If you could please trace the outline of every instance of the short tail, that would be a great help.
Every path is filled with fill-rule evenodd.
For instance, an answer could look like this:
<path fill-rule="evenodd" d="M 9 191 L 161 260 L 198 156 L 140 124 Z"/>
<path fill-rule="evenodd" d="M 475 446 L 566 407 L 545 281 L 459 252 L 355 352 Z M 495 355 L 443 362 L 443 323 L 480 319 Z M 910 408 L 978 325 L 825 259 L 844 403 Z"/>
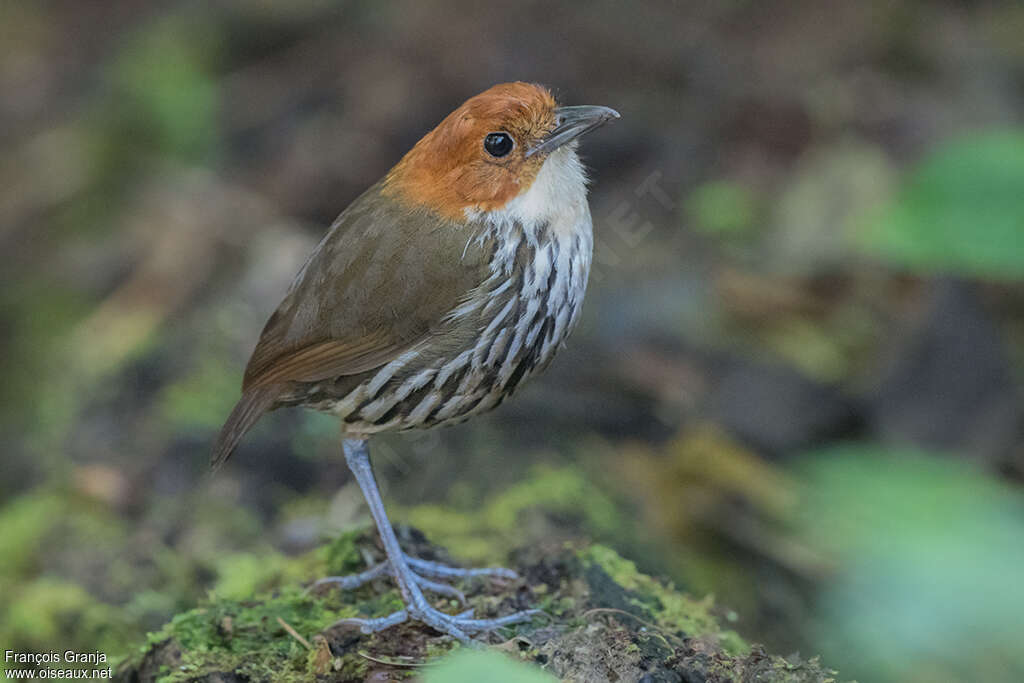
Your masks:
<path fill-rule="evenodd" d="M 253 387 L 246 389 L 222 427 L 215 444 L 210 463 L 212 471 L 218 469 L 230 456 L 241 439 L 245 434 L 272 405 L 280 393 L 280 387 L 275 385 Z"/>

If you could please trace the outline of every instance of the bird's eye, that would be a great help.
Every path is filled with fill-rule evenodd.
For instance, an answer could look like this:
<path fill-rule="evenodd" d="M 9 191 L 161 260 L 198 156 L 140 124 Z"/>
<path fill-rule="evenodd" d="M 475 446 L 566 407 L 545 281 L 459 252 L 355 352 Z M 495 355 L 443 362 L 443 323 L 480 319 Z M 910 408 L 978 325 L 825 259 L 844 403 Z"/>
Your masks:
<path fill-rule="evenodd" d="M 492 157 L 503 157 L 509 154 L 512 150 L 515 144 L 513 139 L 508 133 L 500 132 L 495 132 L 487 134 L 484 140 L 484 148 Z"/>

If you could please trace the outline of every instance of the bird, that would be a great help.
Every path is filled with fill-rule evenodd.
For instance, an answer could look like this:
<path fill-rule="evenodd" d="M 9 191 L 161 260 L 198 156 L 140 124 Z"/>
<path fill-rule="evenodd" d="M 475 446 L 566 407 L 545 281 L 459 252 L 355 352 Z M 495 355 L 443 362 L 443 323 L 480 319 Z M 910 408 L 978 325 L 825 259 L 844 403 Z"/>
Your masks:
<path fill-rule="evenodd" d="M 516 577 L 506 568 L 461 569 L 412 557 L 403 551 L 389 520 L 370 464 L 368 439 L 375 434 L 454 424 L 496 407 L 527 379 L 545 368 L 578 322 L 592 259 L 593 241 L 586 172 L 577 152 L 579 137 L 621 116 L 608 106 L 560 106 L 546 86 L 521 81 L 497 84 L 465 101 L 414 145 L 384 177 L 352 202 L 330 226 L 265 324 L 244 372 L 241 396 L 218 434 L 210 463 L 215 470 L 228 459 L 245 433 L 270 409 L 299 406 L 331 414 L 340 421 L 342 449 L 349 468 L 362 491 L 388 559 L 361 574 L 325 579 L 350 589 L 388 573 L 396 583 L 405 607 L 383 618 L 342 620 L 370 634 L 411 620 L 463 641 L 500 627 L 530 620 L 537 611 L 528 610 L 492 619 L 477 619 L 468 613 L 452 615 L 431 606 L 423 591 L 459 596 L 457 589 L 441 582 L 467 576 Z"/>

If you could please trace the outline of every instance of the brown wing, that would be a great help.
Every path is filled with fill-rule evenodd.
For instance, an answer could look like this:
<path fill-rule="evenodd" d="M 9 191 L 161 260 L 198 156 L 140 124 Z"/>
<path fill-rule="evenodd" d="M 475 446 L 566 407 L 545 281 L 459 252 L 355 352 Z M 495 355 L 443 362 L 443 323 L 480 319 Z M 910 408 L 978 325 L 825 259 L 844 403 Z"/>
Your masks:
<path fill-rule="evenodd" d="M 215 465 L 227 458 L 241 437 L 293 382 L 312 382 L 363 372 L 383 365 L 428 338 L 441 326 L 444 317 L 486 277 L 486 262 L 469 225 L 451 222 L 418 210 L 411 210 L 381 197 L 379 184 L 366 192 L 341 215 L 315 250 L 263 331 L 245 371 L 242 398 L 223 427 L 214 454 Z"/>

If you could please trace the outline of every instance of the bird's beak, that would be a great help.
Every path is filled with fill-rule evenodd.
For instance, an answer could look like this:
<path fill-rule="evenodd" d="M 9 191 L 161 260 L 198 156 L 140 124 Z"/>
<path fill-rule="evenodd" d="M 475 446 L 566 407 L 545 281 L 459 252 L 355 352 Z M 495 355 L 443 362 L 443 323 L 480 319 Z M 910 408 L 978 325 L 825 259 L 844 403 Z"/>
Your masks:
<path fill-rule="evenodd" d="M 539 153 L 549 153 L 584 134 L 620 117 L 618 112 L 608 107 L 591 105 L 561 107 L 555 108 L 556 122 L 556 127 L 539 142 L 526 151 L 526 158 Z"/>

